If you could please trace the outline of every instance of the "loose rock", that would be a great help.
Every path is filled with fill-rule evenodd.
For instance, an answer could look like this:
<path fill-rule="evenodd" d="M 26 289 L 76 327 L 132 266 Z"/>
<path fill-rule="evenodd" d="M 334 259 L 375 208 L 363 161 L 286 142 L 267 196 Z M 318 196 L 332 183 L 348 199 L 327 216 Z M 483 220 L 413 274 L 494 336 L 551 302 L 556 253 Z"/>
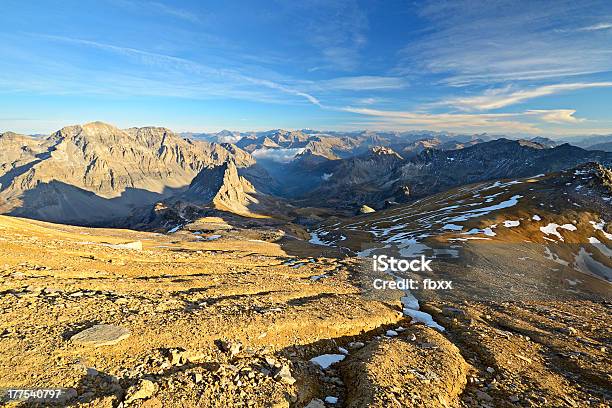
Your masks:
<path fill-rule="evenodd" d="M 116 344 L 132 335 L 128 329 L 114 325 L 102 324 L 100 325 L 95 325 L 76 334 L 71 337 L 70 341 L 77 344 L 97 347 Z"/>

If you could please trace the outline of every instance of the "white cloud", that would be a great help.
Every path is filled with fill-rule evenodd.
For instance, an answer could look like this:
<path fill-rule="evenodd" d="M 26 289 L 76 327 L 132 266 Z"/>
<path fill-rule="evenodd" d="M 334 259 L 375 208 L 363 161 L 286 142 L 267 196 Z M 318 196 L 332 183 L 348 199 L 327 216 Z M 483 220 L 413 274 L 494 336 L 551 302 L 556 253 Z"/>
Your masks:
<path fill-rule="evenodd" d="M 252 156 L 258 159 L 270 160 L 281 163 L 285 163 L 289 162 L 295 158 L 295 156 L 303 152 L 305 148 L 288 148 L 286 149 L 282 148 L 280 149 L 258 149 L 252 152 Z"/>
<path fill-rule="evenodd" d="M 534 114 L 538 116 L 543 121 L 551 123 L 556 123 L 560 124 L 567 123 L 576 123 L 583 122 L 586 120 L 581 118 L 577 118 L 573 116 L 576 111 L 571 109 L 558 109 L 556 110 L 529 110 L 524 113 L 527 114 Z"/>
<path fill-rule="evenodd" d="M 414 38 L 401 53 L 402 57 L 395 70 L 398 74 L 439 75 L 442 83 L 454 86 L 502 82 L 512 80 L 536 80 L 574 76 L 586 74 L 612 71 L 612 63 L 609 36 L 597 35 L 597 31 L 608 29 L 608 23 L 599 23 L 593 12 L 598 6 L 603 13 L 602 4 L 560 0 L 553 2 L 522 2 L 519 8 L 514 0 L 493 0 L 476 4 L 469 0 L 450 2 L 425 2 L 419 14 L 427 20 L 427 28 Z"/>
<path fill-rule="evenodd" d="M 323 80 L 315 82 L 310 82 L 310 87 L 314 89 L 323 91 L 338 90 L 367 91 L 376 90 L 387 90 L 398 89 L 406 87 L 408 84 L 405 79 L 400 77 L 378 76 L 352 76 L 350 77 L 340 77 L 327 80 Z"/>
<path fill-rule="evenodd" d="M 219 143 L 235 143 L 242 139 L 242 137 L 239 133 L 235 135 L 225 135 L 217 136 L 215 140 Z"/>
<path fill-rule="evenodd" d="M 398 111 L 391 111 L 363 108 L 346 107 L 341 110 L 349 112 L 377 118 L 376 123 L 388 127 L 404 128 L 408 126 L 412 128 L 425 128 L 439 130 L 453 130 L 462 129 L 462 131 L 468 130 L 479 132 L 501 131 L 512 132 L 538 132 L 538 129 L 532 123 L 522 122 L 516 119 L 525 115 L 510 113 L 488 114 L 464 114 L 442 113 L 421 113 Z"/>
<path fill-rule="evenodd" d="M 144 65 L 150 65 L 170 71 L 171 77 L 169 82 L 176 82 L 180 72 L 198 75 L 196 79 L 207 81 L 204 87 L 213 84 L 218 87 L 219 85 L 234 86 L 256 85 L 279 91 L 286 94 L 300 97 L 317 106 L 321 106 L 320 101 L 313 95 L 271 80 L 259 78 L 243 74 L 235 70 L 229 69 L 217 69 L 188 59 L 151 52 L 129 47 L 119 46 L 93 41 L 61 36 L 33 34 L 38 37 L 53 41 L 63 42 L 96 48 L 128 57 L 135 58 Z M 192 82 L 186 87 L 202 88 L 202 83 L 193 84 L 193 76 L 189 76 Z M 246 90 L 235 92 L 228 92 L 228 96 L 239 96 L 241 92 L 248 94 Z M 182 88 L 186 84 L 178 84 L 174 85 L 168 84 L 169 89 L 173 87 Z"/>
<path fill-rule="evenodd" d="M 593 82 L 589 83 L 573 83 L 549 85 L 542 86 L 530 89 L 523 89 L 514 91 L 509 87 L 486 90 L 482 95 L 467 97 L 453 98 L 437 103 L 439 105 L 444 105 L 453 106 L 462 110 L 470 111 L 473 110 L 488 110 L 497 109 L 526 101 L 538 97 L 576 90 L 592 88 L 612 87 L 612 82 Z"/>
<path fill-rule="evenodd" d="M 478 114 L 462 113 L 423 113 L 400 111 L 390 111 L 365 108 L 345 107 L 341 110 L 374 118 L 374 121 L 366 121 L 366 123 L 388 129 L 421 129 L 425 128 L 434 130 L 459 131 L 515 133 L 519 132 L 526 133 L 541 133 L 545 130 L 540 126 L 549 123 L 575 124 L 584 122 L 584 119 L 574 117 L 575 110 L 568 109 L 546 110 L 530 110 L 514 113 L 482 113 Z"/>
<path fill-rule="evenodd" d="M 593 25 L 579 28 L 577 31 L 592 31 L 607 30 L 612 28 L 612 23 L 599 23 Z"/>

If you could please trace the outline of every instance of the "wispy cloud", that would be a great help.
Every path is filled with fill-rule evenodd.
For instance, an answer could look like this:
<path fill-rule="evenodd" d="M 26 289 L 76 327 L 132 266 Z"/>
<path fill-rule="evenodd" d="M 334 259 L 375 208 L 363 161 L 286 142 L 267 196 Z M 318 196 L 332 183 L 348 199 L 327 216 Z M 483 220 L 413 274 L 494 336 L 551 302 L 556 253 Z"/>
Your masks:
<path fill-rule="evenodd" d="M 578 28 L 577 31 L 596 31 L 612 29 L 612 23 L 600 23 L 596 24 L 584 27 Z"/>
<path fill-rule="evenodd" d="M 612 82 L 592 82 L 588 83 L 571 83 L 548 85 L 528 89 L 514 90 L 510 87 L 490 89 L 481 94 L 476 96 L 451 98 L 434 104 L 441 105 L 452 106 L 465 111 L 480 110 L 480 111 L 497 109 L 523 102 L 539 97 L 577 90 L 595 88 L 612 87 Z"/>
<path fill-rule="evenodd" d="M 174 6 L 175 5 L 160 1 L 136 0 L 106 0 L 115 5 L 119 6 L 128 10 L 140 13 L 153 13 L 183 20 L 193 23 L 197 23 L 201 22 L 200 16 L 192 11 Z"/>
<path fill-rule="evenodd" d="M 537 128 L 531 124 L 510 120 L 518 115 L 515 114 L 458 114 L 442 113 L 438 114 L 430 113 L 420 113 L 400 111 L 393 111 L 364 108 L 345 107 L 343 110 L 349 112 L 377 118 L 377 123 L 386 125 L 390 127 L 396 126 L 398 128 L 409 126 L 413 128 L 450 129 L 471 129 L 475 131 L 490 131 L 494 129 L 499 130 L 504 129 L 507 131 L 520 132 L 537 132 Z"/>
<path fill-rule="evenodd" d="M 400 128 L 420 129 L 424 128 L 450 131 L 454 130 L 479 132 L 524 133 L 542 133 L 543 129 L 537 125 L 542 123 L 573 124 L 582 122 L 585 120 L 574 117 L 575 110 L 566 109 L 552 110 L 530 110 L 514 113 L 482 113 L 478 114 L 462 113 L 422 113 L 403 111 L 393 111 L 351 107 L 340 108 L 347 112 L 356 113 L 368 117 L 372 117 L 377 120 L 369 123 L 386 128 Z"/>
<path fill-rule="evenodd" d="M 401 59 L 395 71 L 402 74 L 436 74 L 443 77 L 440 82 L 455 86 L 525 80 L 529 81 L 581 75 L 612 70 L 612 51 L 609 37 L 596 35 L 596 31 L 606 29 L 607 24 L 600 24 L 593 21 L 593 10 L 601 7 L 601 3 L 581 2 L 562 0 L 551 2 L 522 2 L 518 8 L 516 1 L 494 0 L 475 5 L 471 0 L 447 2 L 429 1 L 419 12 L 429 23 L 429 29 L 416 41 L 410 41 L 401 54 Z M 576 34 L 576 29 L 581 27 L 590 29 Z"/>
<path fill-rule="evenodd" d="M 361 51 L 367 43 L 367 32 L 369 28 L 368 16 L 362 9 L 356 0 L 306 0 L 302 1 L 284 0 L 277 0 L 283 13 L 300 22 L 296 29 L 301 31 L 305 42 L 309 44 L 320 53 L 320 60 L 315 69 L 317 70 L 354 71 L 360 68 L 361 58 Z"/>
<path fill-rule="evenodd" d="M 151 52 L 134 48 L 114 45 L 100 42 L 62 36 L 42 35 L 35 35 L 49 40 L 70 43 L 95 48 L 133 58 L 137 58 L 139 62 L 171 70 L 171 75 L 168 79 L 171 83 L 180 78 L 177 71 L 186 71 L 192 74 L 199 75 L 199 79 L 213 84 L 218 80 L 221 84 L 242 86 L 247 85 L 254 85 L 278 91 L 288 95 L 296 96 L 304 99 L 310 103 L 318 106 L 322 106 L 320 101 L 313 95 L 280 83 L 267 79 L 253 77 L 231 69 L 220 69 L 208 66 L 189 59 Z M 194 89 L 202 89 L 202 86 L 195 86 Z M 194 86 L 192 81 L 190 86 Z"/>
<path fill-rule="evenodd" d="M 409 86 L 408 82 L 403 77 L 379 76 L 371 76 L 366 75 L 362 76 L 350 76 L 314 81 L 296 81 L 295 85 L 313 92 L 320 92 L 327 93 L 331 91 L 375 91 L 398 90 Z"/>
<path fill-rule="evenodd" d="M 154 1 L 149 2 L 145 2 L 145 6 L 147 6 L 164 14 L 181 19 L 191 22 L 198 23 L 200 20 L 199 16 L 194 13 L 187 10 L 182 9 L 160 2 Z"/>

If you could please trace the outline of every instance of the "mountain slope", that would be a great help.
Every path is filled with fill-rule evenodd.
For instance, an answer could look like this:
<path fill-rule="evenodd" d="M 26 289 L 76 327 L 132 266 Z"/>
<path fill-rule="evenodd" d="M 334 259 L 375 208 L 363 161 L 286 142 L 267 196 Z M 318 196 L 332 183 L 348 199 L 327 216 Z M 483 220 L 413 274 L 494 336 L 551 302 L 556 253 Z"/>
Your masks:
<path fill-rule="evenodd" d="M 612 152 L 612 141 L 608 142 L 598 143 L 585 148 L 588 150 L 597 150 L 609 152 Z"/>
<path fill-rule="evenodd" d="M 218 210 L 232 212 L 238 214 L 250 214 L 249 205 L 257 204 L 258 200 L 254 196 L 256 191 L 253 185 L 244 177 L 239 175 L 238 170 L 233 161 L 230 160 L 222 164 L 211 168 L 205 168 L 194 178 L 189 187 L 181 197 L 191 202 L 201 204 L 210 204 L 214 208 Z"/>
<path fill-rule="evenodd" d="M 387 210 L 328 225 L 324 224 L 313 232 L 313 241 L 329 245 L 343 247 L 363 256 L 379 253 L 396 252 L 405 257 L 423 254 L 432 257 L 464 258 L 465 251 L 483 255 L 496 246 L 503 245 L 506 269 L 514 263 L 506 259 L 526 251 L 534 262 L 548 262 L 569 272 L 590 274 L 612 282 L 612 205 L 612 173 L 610 169 L 590 162 L 575 169 L 536 177 L 481 183 L 461 187 Z"/>
<path fill-rule="evenodd" d="M 134 128 L 122 130 L 100 122 L 95 122 L 80 126 L 66 127 L 44 139 L 20 137 L 19 143 L 28 147 L 17 157 L 3 157 L 2 168 L 7 170 L 1 175 L 0 212 L 53 221 L 92 225 L 127 216 L 136 207 L 150 204 L 186 188 L 202 168 L 222 163 L 231 158 L 241 166 L 253 165 L 254 161 L 248 154 L 236 148 L 232 149 L 213 143 L 188 141 L 181 138 L 164 128 Z M 1 139 L 3 147 L 12 143 L 16 136 L 8 136 Z M 18 150 L 16 146 L 7 146 L 12 151 Z"/>
<path fill-rule="evenodd" d="M 392 163 L 384 162 L 373 162 L 363 157 L 344 160 L 335 167 L 333 176 L 317 190 L 307 197 L 307 202 L 314 201 L 321 196 L 329 197 L 328 205 L 343 208 L 353 208 L 365 204 L 379 208 L 383 207 L 385 201 L 405 201 L 426 196 L 462 185 L 487 180 L 516 177 L 524 177 L 567 169 L 586 162 L 595 161 L 608 165 L 612 164 L 612 154 L 599 151 L 589 151 L 566 144 L 552 148 L 546 148 L 534 142 L 500 139 L 455 150 L 441 150 L 427 149 L 415 157 L 408 160 L 396 160 Z"/>

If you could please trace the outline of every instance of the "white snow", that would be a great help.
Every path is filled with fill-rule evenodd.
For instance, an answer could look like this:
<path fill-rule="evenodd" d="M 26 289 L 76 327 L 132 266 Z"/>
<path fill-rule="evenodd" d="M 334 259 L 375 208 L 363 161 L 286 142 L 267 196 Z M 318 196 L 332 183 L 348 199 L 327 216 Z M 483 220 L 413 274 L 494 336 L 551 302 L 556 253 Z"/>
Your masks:
<path fill-rule="evenodd" d="M 324 173 L 322 177 L 322 178 L 324 181 L 328 181 L 333 175 L 333 173 Z"/>
<path fill-rule="evenodd" d="M 601 231 L 608 240 L 612 240 L 612 234 L 608 233 L 604 230 L 605 222 L 603 221 L 601 221 L 597 223 L 593 221 L 590 221 L 590 222 L 595 230 L 597 230 Z"/>
<path fill-rule="evenodd" d="M 325 242 L 320 239 L 318 234 L 316 231 L 310 233 L 311 238 L 309 241 L 309 243 L 317 245 L 326 246 L 331 246 L 331 244 Z M 326 233 L 321 233 L 321 235 L 326 235 Z"/>
<path fill-rule="evenodd" d="M 398 246 L 400 255 L 405 258 L 409 258 L 414 257 L 418 255 L 423 255 L 424 251 L 430 249 L 426 244 L 419 243 L 416 239 L 412 238 L 401 242 L 402 245 Z"/>
<path fill-rule="evenodd" d="M 604 255 L 610 258 L 612 258 L 612 250 L 596 238 L 594 237 L 589 237 L 589 243 L 593 245 L 595 247 Z"/>
<path fill-rule="evenodd" d="M 216 235 L 211 235 L 207 237 L 206 236 L 206 240 L 211 241 L 216 240 L 222 237 L 220 236 L 222 235 L 214 234 Z"/>
<path fill-rule="evenodd" d="M 338 347 L 338 351 L 343 354 L 346 355 L 348 355 L 349 354 L 348 350 L 342 347 Z"/>
<path fill-rule="evenodd" d="M 408 309 L 418 310 L 419 308 L 419 303 L 415 296 L 414 295 L 408 291 L 407 291 L 403 297 L 402 296 L 400 300 L 404 308 L 410 308 Z"/>
<path fill-rule="evenodd" d="M 605 265 L 597 261 L 592 258 L 592 254 L 587 252 L 584 248 L 580 248 L 579 252 L 576 256 L 574 266 L 578 271 L 589 274 L 594 274 L 598 276 L 602 276 L 609 281 L 612 280 L 612 269 Z"/>
<path fill-rule="evenodd" d="M 545 247 L 545 258 L 553 261 L 562 265 L 567 266 L 569 265 L 569 263 L 560 258 L 557 254 L 553 253 L 548 247 Z"/>
<path fill-rule="evenodd" d="M 483 230 L 483 233 L 488 236 L 496 236 L 496 233 L 492 231 L 492 227 L 488 227 Z"/>
<path fill-rule="evenodd" d="M 570 224 L 565 224 L 561 226 L 555 223 L 549 223 L 548 225 L 544 227 L 540 227 L 540 231 L 547 235 L 554 235 L 558 237 L 561 241 L 564 241 L 564 239 L 561 235 L 557 230 L 557 228 L 562 228 L 566 229 L 571 230 L 572 226 L 575 230 L 576 227 Z"/>
<path fill-rule="evenodd" d="M 425 324 L 429 327 L 431 327 L 440 331 L 445 331 L 444 327 L 435 322 L 430 314 L 417 310 L 405 308 L 403 311 L 405 315 L 407 315 L 411 317 L 413 321 L 417 322 L 421 322 Z"/>
<path fill-rule="evenodd" d="M 101 244 L 115 249 L 126 249 L 133 250 L 142 251 L 143 247 L 141 241 L 137 241 L 133 242 L 118 244 Z"/>
<path fill-rule="evenodd" d="M 178 225 L 168 231 L 168 233 L 174 233 L 178 231 L 182 226 L 183 225 Z"/>
<path fill-rule="evenodd" d="M 385 335 L 389 337 L 393 337 L 398 335 L 397 331 L 393 330 L 387 330 L 385 334 Z"/>
<path fill-rule="evenodd" d="M 488 214 L 493 211 L 507 208 L 515 206 L 519 202 L 517 201 L 524 196 L 518 195 L 513 195 L 510 199 L 506 200 L 494 205 L 486 207 L 473 209 L 465 212 L 458 216 L 450 219 L 449 222 L 457 222 L 466 221 L 471 218 L 484 216 Z"/>
<path fill-rule="evenodd" d="M 442 228 L 443 230 L 447 230 L 460 231 L 463 229 L 463 226 L 458 225 L 454 224 L 445 224 Z"/>
<path fill-rule="evenodd" d="M 503 223 L 504 226 L 508 228 L 515 227 L 520 225 L 520 221 L 516 220 L 505 220 Z"/>
<path fill-rule="evenodd" d="M 419 309 L 419 305 L 418 301 L 410 291 L 405 291 L 405 295 L 401 298 L 401 302 L 403 306 L 403 311 L 404 315 L 410 316 L 414 322 L 421 322 L 425 324 L 430 327 L 443 331 L 446 329 L 434 321 L 432 316 L 430 314 L 417 310 Z"/>
<path fill-rule="evenodd" d="M 535 214 L 532 217 L 533 220 L 537 221 L 541 221 L 541 217 L 539 215 Z"/>
<path fill-rule="evenodd" d="M 336 404 L 338 401 L 338 397 L 328 396 L 325 398 L 325 402 L 329 404 Z"/>
<path fill-rule="evenodd" d="M 332 365 L 344 360 L 346 356 L 342 354 L 324 354 L 310 359 L 311 362 L 317 365 L 323 369 L 327 369 Z"/>

